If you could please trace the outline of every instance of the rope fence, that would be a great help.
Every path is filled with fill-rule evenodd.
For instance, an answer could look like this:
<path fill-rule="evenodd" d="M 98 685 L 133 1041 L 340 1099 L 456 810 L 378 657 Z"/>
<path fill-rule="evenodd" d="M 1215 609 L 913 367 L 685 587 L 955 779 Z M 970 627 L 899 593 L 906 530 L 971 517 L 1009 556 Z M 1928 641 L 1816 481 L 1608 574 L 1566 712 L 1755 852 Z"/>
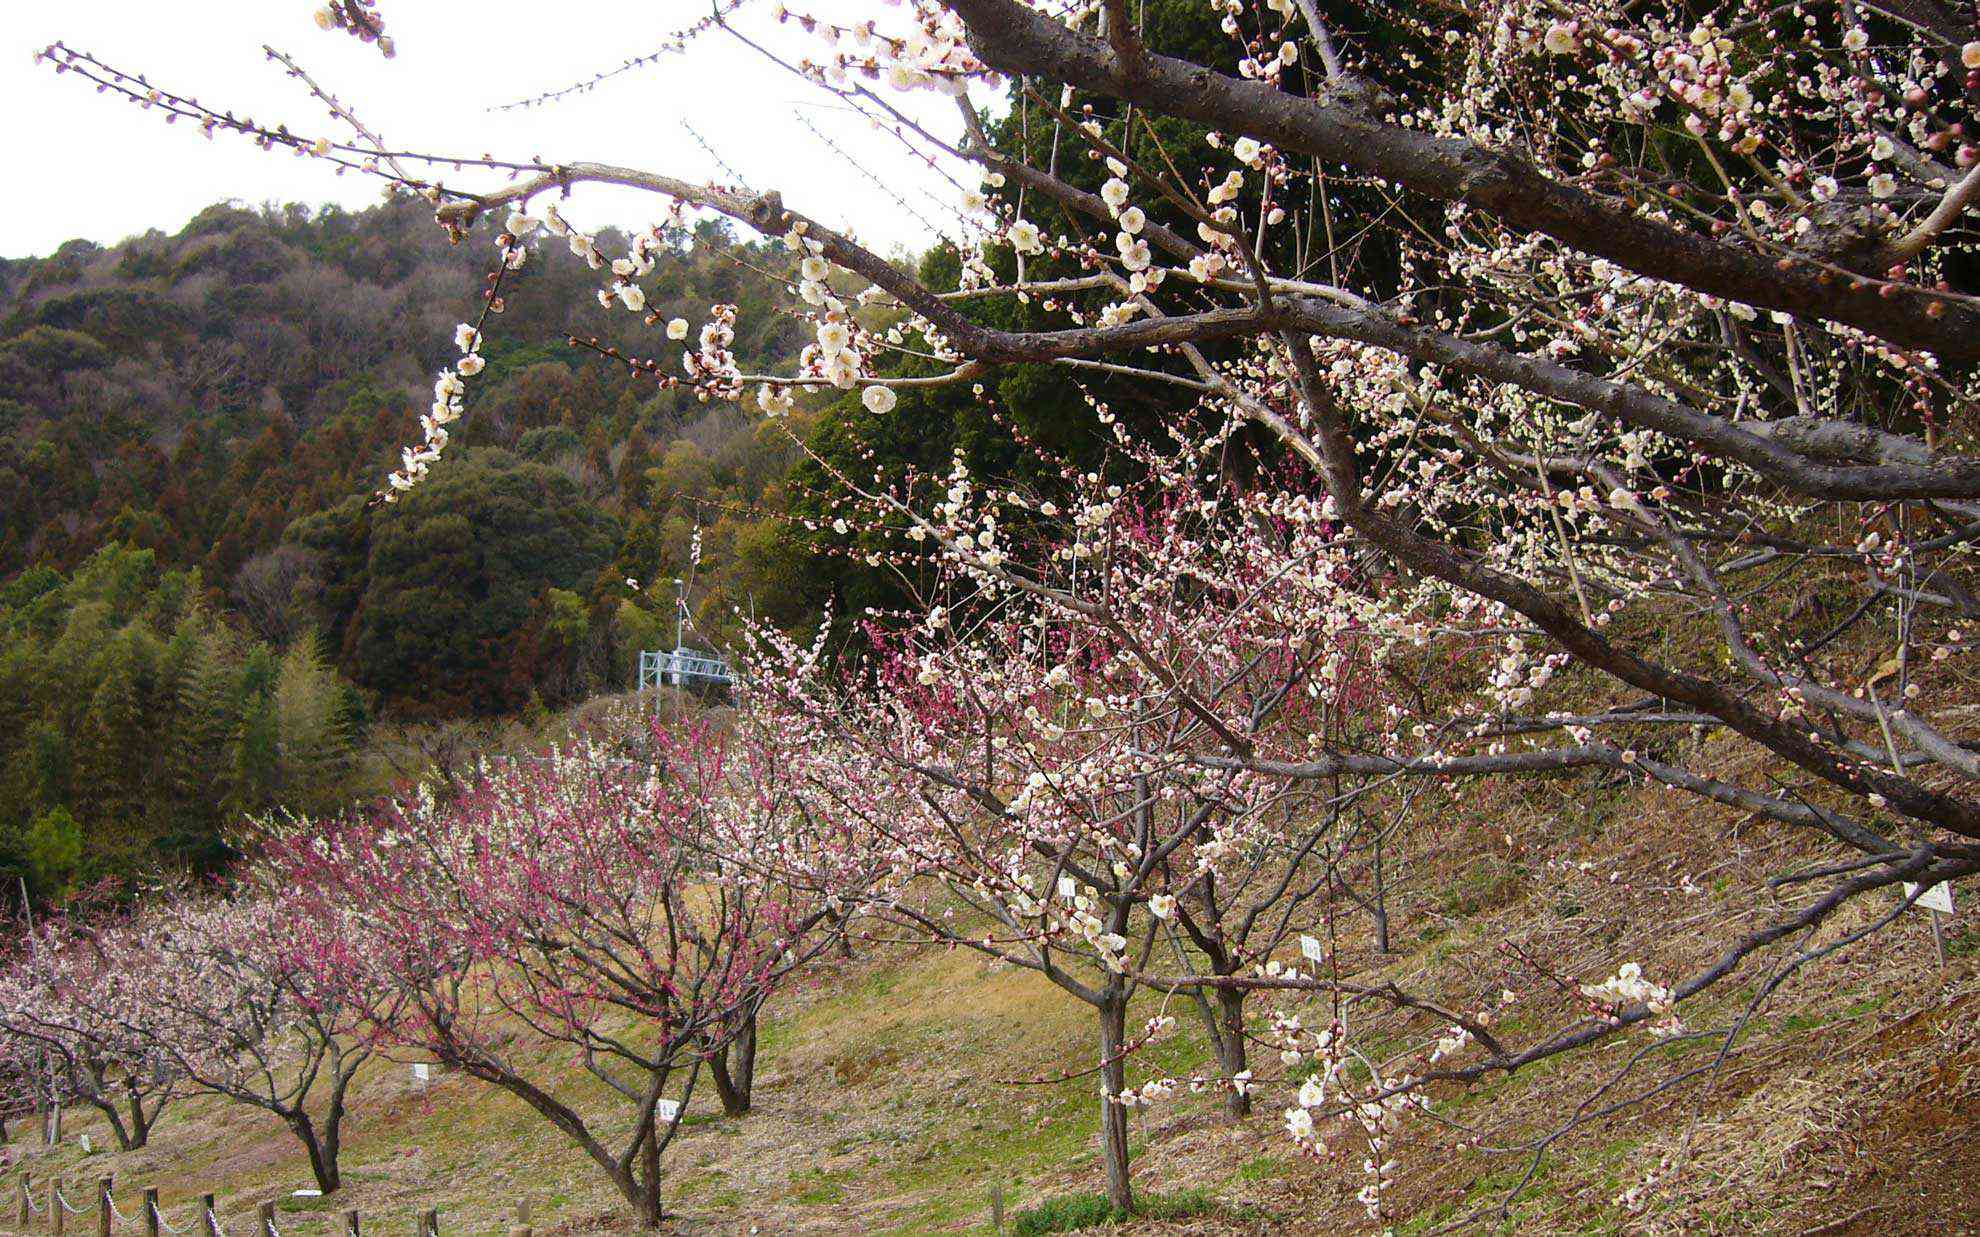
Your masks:
<path fill-rule="evenodd" d="M 284 1237 L 274 1201 L 261 1202 L 253 1214 L 222 1219 L 215 1194 L 206 1194 L 181 1224 L 174 1224 L 160 1203 L 158 1187 L 144 1187 L 137 1217 L 128 1214 L 116 1204 L 111 1177 L 96 1181 L 94 1206 L 73 1204 L 59 1179 L 36 1183 L 23 1175 L 16 1183 L 18 1202 L 14 1225 L 1 1231 L 17 1234 L 85 1232 L 83 1225 L 70 1226 L 68 1217 L 94 1215 L 96 1237 L 142 1233 L 150 1237 Z M 374 1223 L 368 1230 L 359 1210 L 346 1210 L 339 1219 L 324 1214 L 322 1232 L 339 1237 L 363 1237 L 367 1232 L 382 1237 L 389 1231 Z M 441 1237 L 439 1209 L 428 1208 L 417 1214 L 411 1237 Z M 507 1230 L 510 1237 L 531 1237 L 527 1206 L 518 1205 L 518 1218 L 524 1222 Z M 36 1201 L 37 1189 L 45 1190 L 45 1202 Z"/>

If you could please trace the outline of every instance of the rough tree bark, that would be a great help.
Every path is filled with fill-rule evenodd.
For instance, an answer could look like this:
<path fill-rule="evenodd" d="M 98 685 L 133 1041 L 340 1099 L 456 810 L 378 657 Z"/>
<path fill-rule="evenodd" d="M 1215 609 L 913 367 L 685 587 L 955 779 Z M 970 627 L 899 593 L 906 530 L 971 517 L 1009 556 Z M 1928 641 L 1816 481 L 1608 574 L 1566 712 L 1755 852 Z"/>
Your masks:
<path fill-rule="evenodd" d="M 738 1117 L 747 1114 L 751 1109 L 757 1042 L 757 1009 L 753 1006 L 745 1013 L 741 1031 L 715 1051 L 710 1061 L 711 1078 L 726 1117 Z"/>
<path fill-rule="evenodd" d="M 1135 1202 L 1130 1176 L 1127 1108 L 1116 1098 L 1126 1090 L 1125 1064 L 1127 998 L 1117 984 L 1104 993 L 1098 1006 L 1100 1023 L 1102 1156 L 1106 1174 L 1108 1198 L 1113 1207 L 1121 1213 L 1133 1213 Z"/>

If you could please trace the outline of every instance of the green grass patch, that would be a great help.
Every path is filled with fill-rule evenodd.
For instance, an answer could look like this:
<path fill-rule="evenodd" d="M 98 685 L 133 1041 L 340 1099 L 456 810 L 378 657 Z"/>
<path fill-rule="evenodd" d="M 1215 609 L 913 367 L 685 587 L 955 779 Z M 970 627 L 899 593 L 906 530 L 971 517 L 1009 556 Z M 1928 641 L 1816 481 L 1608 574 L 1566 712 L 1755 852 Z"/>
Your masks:
<path fill-rule="evenodd" d="M 793 1178 L 793 1184 L 797 1186 L 795 1201 L 801 1204 L 810 1206 L 839 1204 L 846 1200 L 846 1185 L 856 1175 L 849 1171 L 834 1172 L 818 1169 L 814 1169 L 800 1174 Z"/>
<path fill-rule="evenodd" d="M 1013 1218 L 1012 1233 L 1019 1237 L 1065 1232 L 1136 1219 L 1175 1220 L 1222 1215 L 1243 1218 L 1205 1189 L 1189 1189 L 1165 1193 L 1145 1193 L 1139 1197 L 1136 1211 L 1128 1213 L 1115 1208 L 1102 1194 L 1090 1193 L 1061 1196 L 1018 1212 Z"/>

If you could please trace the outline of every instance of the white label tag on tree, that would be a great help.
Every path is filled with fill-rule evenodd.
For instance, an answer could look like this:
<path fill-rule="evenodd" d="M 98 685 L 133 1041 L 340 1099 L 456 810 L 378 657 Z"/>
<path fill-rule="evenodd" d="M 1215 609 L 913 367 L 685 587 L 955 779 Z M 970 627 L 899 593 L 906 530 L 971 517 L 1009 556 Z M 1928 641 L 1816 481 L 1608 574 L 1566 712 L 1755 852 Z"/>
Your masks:
<path fill-rule="evenodd" d="M 1917 884 L 1906 883 L 1904 887 L 1907 897 L 1916 896 L 1915 906 L 1951 915 L 1955 910 L 1950 882 L 1941 882 L 1919 894 Z"/>
<path fill-rule="evenodd" d="M 680 1111 L 680 1105 L 676 1100 L 662 1099 L 657 1102 L 657 1116 L 662 1122 L 672 1123 L 676 1120 Z"/>

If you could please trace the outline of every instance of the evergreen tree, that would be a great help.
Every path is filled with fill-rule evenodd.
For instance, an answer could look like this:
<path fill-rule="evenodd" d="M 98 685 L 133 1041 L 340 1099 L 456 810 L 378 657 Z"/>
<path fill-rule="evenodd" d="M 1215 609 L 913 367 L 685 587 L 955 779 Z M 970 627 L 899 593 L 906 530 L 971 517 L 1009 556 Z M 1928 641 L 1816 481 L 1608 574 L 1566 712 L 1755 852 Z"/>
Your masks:
<path fill-rule="evenodd" d="M 180 854 L 201 850 L 218 838 L 227 806 L 237 799 L 232 747 L 240 725 L 240 704 L 236 673 L 225 658 L 220 635 L 203 630 L 192 637 L 190 653 L 177 689 L 168 765 L 168 792 L 158 797 L 170 814 L 158 832 L 161 849 Z"/>
<path fill-rule="evenodd" d="M 279 726 L 273 701 L 272 680 L 264 690 L 257 681 L 260 677 L 257 661 L 265 659 L 265 651 L 258 650 L 243 675 L 242 718 L 233 754 L 233 781 L 236 793 L 233 807 L 240 812 L 256 813 L 274 805 L 279 781 Z"/>
<path fill-rule="evenodd" d="M 57 806 L 36 818 L 27 835 L 26 857 L 36 896 L 44 900 L 59 901 L 72 888 L 83 859 L 83 829 L 66 807 Z"/>
<path fill-rule="evenodd" d="M 82 797 L 89 817 L 114 827 L 118 849 L 131 849 L 140 842 L 150 788 L 151 752 L 157 732 L 148 708 L 149 670 L 141 636 L 126 632 L 113 641 L 105 655 L 99 682 L 92 696 L 81 734 L 80 768 Z"/>
<path fill-rule="evenodd" d="M 323 657 L 319 641 L 312 632 L 296 640 L 281 660 L 271 701 L 276 739 L 276 792 L 284 804 L 312 811 L 327 805 L 349 772 L 352 753 L 350 719 L 346 716 L 348 696 Z"/>
<path fill-rule="evenodd" d="M 347 790 L 365 712 L 363 699 L 327 663 L 319 642 L 307 636 L 285 655 L 238 633 L 214 614 L 194 572 L 159 572 L 150 552 L 112 545 L 92 556 L 70 577 L 34 571 L 0 587 L 0 872 L 41 873 L 38 897 L 56 898 L 67 881 L 59 843 L 73 824 L 81 848 L 75 871 L 85 877 L 127 877 L 160 865 L 176 870 L 217 871 L 234 857 L 223 839 L 241 813 L 286 805 L 314 811 L 332 808 Z M 36 844 L 36 823 L 59 807 L 67 814 L 43 825 Z"/>

